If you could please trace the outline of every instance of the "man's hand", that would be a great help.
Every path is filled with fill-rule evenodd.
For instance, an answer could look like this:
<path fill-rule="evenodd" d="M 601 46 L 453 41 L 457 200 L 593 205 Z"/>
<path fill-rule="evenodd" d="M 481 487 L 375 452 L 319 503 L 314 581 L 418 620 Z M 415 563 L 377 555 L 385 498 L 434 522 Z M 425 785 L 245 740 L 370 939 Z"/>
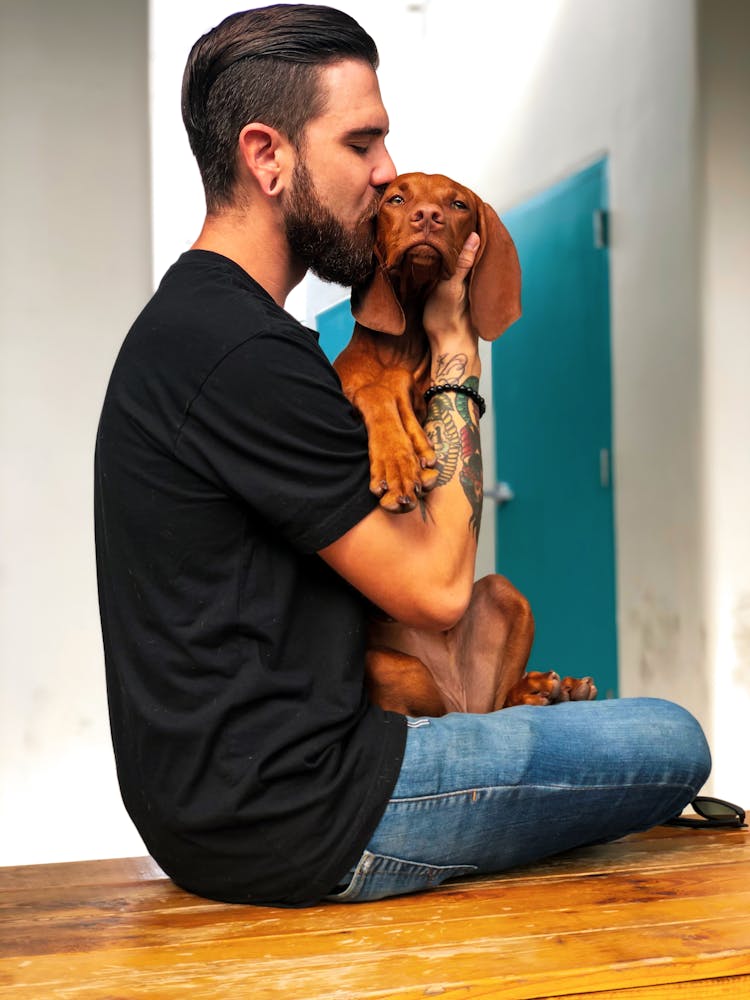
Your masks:
<path fill-rule="evenodd" d="M 423 322 L 434 358 L 445 353 L 465 352 L 472 347 L 476 351 L 477 335 L 472 327 L 469 314 L 468 291 L 466 279 L 474 263 L 480 242 L 479 234 L 471 233 L 458 258 L 456 270 L 452 277 L 439 282 L 425 304 Z"/>

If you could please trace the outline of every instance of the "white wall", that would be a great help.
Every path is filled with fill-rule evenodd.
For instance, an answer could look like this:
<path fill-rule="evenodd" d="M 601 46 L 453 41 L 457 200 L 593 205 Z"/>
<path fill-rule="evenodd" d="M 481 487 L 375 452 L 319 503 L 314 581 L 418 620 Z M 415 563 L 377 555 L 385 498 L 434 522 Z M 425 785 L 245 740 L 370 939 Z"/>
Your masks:
<path fill-rule="evenodd" d="M 603 154 L 609 154 L 614 232 L 611 252 L 620 653 L 624 694 L 664 694 L 689 706 L 710 729 L 717 760 L 716 792 L 750 804 L 750 786 L 741 760 L 734 765 L 729 734 L 744 731 L 748 708 L 750 568 L 746 512 L 750 508 L 747 289 L 735 262 L 748 259 L 748 178 L 736 166 L 747 150 L 747 117 L 735 94 L 748 83 L 742 0 L 707 1 L 699 33 L 693 0 L 463 0 L 341 2 L 374 34 L 381 51 L 381 82 L 392 125 L 391 150 L 399 168 L 449 172 L 503 210 Z M 4 0 L 0 6 L 0 192 L 4 239 L 0 243 L 0 451 L 3 476 L 0 561 L 0 864 L 139 853 L 143 849 L 118 800 L 107 725 L 95 584 L 91 514 L 91 461 L 98 410 L 112 361 L 128 325 L 151 291 L 149 203 L 153 197 L 153 272 L 157 277 L 195 237 L 202 217 L 202 195 L 178 115 L 183 63 L 194 38 L 241 4 L 200 0 L 154 1 L 152 19 L 153 192 L 148 173 L 146 0 Z M 483 545 L 492 558 L 492 518 L 485 517 Z M 305 296 L 293 308 L 305 315 Z"/>
<path fill-rule="evenodd" d="M 742 0 L 704 0 L 700 8 L 702 127 L 701 139 L 702 195 L 702 270 L 704 342 L 704 410 L 705 452 L 703 478 L 706 518 L 706 596 L 708 619 L 707 662 L 712 699 L 714 759 L 722 790 L 750 805 L 747 734 L 750 717 L 750 389 L 750 290 L 747 283 L 750 276 L 750 7 Z"/>
<path fill-rule="evenodd" d="M 150 289 L 146 36 L 146 0 L 65 0 L 2 0 L 0 7 L 0 220 L 0 446 L 2 485 L 0 539 L 0 864 L 144 852 L 119 800 L 109 738 L 95 580 L 92 508 L 92 462 L 98 413 L 115 352 Z"/>

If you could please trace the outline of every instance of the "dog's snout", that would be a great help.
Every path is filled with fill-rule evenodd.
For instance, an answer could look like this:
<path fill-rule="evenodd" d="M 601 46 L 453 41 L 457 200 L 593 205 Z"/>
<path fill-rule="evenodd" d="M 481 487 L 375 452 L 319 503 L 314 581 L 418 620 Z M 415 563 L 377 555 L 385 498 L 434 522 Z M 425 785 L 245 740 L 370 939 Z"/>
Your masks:
<path fill-rule="evenodd" d="M 412 210 L 410 217 L 410 221 L 415 227 L 422 228 L 431 228 L 443 226 L 445 222 L 445 218 L 443 210 L 439 204 L 425 201 L 417 204 Z"/>

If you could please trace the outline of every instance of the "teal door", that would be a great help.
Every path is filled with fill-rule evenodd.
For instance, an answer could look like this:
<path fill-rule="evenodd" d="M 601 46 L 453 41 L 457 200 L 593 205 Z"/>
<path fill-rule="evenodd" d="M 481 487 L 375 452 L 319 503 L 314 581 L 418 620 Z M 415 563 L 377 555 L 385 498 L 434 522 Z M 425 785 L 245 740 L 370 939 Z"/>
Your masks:
<path fill-rule="evenodd" d="M 316 314 L 316 325 L 319 335 L 319 344 L 327 357 L 332 363 L 350 341 L 353 330 L 354 322 L 351 312 L 349 299 L 340 302 Z"/>
<path fill-rule="evenodd" d="M 606 161 L 601 161 L 502 216 L 517 246 L 523 274 L 523 316 L 492 348 L 492 370 L 498 481 L 496 566 L 530 599 L 537 627 L 530 669 L 555 669 L 562 675 L 593 675 L 602 698 L 617 695 L 617 657 L 612 472 L 611 387 L 608 250 L 606 245 L 607 199 Z"/>

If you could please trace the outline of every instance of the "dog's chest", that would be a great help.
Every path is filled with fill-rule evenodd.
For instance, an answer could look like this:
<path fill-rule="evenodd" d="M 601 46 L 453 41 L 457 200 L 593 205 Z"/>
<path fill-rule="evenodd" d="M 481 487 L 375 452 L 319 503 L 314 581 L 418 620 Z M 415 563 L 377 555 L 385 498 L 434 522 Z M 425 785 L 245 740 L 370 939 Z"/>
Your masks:
<path fill-rule="evenodd" d="M 429 375 L 430 348 L 425 334 L 422 329 L 407 328 L 403 335 L 397 337 L 384 334 L 379 336 L 375 345 L 378 361 L 385 368 L 397 367 L 407 369 L 418 378 L 425 369 Z"/>

